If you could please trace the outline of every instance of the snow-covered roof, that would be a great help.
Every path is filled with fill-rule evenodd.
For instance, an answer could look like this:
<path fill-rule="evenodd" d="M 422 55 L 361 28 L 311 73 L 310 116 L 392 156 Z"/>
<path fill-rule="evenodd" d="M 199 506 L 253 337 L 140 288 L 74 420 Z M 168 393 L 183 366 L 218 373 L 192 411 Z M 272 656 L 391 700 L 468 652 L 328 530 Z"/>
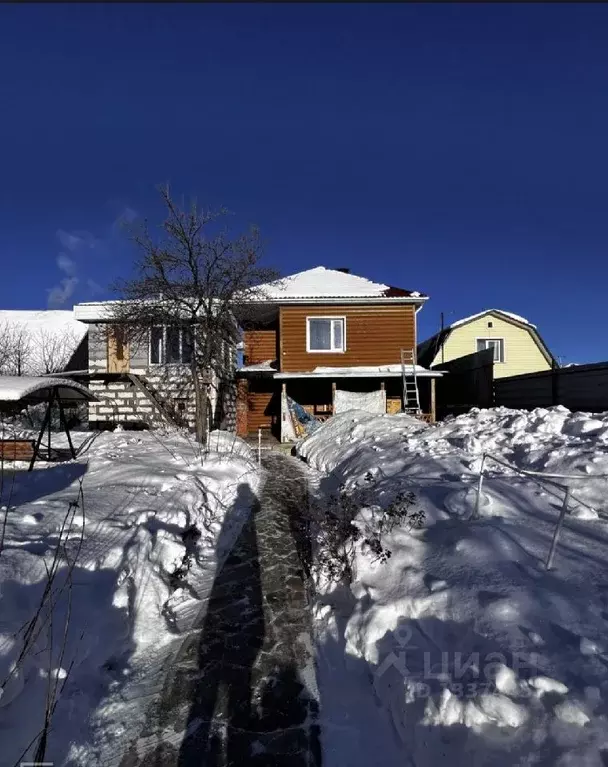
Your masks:
<path fill-rule="evenodd" d="M 277 360 L 267 360 L 265 361 L 249 365 L 242 366 L 236 371 L 242 373 L 251 372 L 264 372 L 273 373 L 277 371 Z"/>
<path fill-rule="evenodd" d="M 493 313 L 504 316 L 511 319 L 534 328 L 536 327 L 525 318 L 514 313 L 503 310 L 495 309 L 487 309 L 473 315 L 463 318 L 452 323 L 445 329 L 458 327 L 482 316 L 489 313 Z"/>
<path fill-rule="evenodd" d="M 11 326 L 24 326 L 32 336 L 42 332 L 63 337 L 67 335 L 75 350 L 87 333 L 87 326 L 83 323 L 74 318 L 74 312 L 67 310 L 0 310 L 0 328 L 6 325 Z"/>
<path fill-rule="evenodd" d="M 47 400 L 51 389 L 57 387 L 57 392 L 61 400 L 71 399 L 76 400 L 93 400 L 97 399 L 85 386 L 62 377 L 38 376 L 0 376 L 0 402 L 16 402 L 22 400 Z"/>
<path fill-rule="evenodd" d="M 73 315 L 76 320 L 91 321 L 108 320 L 112 318 L 116 306 L 122 302 L 115 300 L 107 300 L 109 301 L 85 302 L 73 306 Z"/>
<path fill-rule="evenodd" d="M 274 379 L 315 377 L 319 378 L 342 377 L 394 377 L 402 375 L 403 370 L 400 364 L 393 365 L 371 366 L 337 367 L 326 367 L 320 366 L 315 368 L 309 372 L 287 372 L 275 373 Z M 406 375 L 411 376 L 414 372 L 415 367 L 416 377 L 442 377 L 443 373 L 436 371 L 431 371 L 418 365 L 414 366 L 406 364 L 405 369 Z"/>
<path fill-rule="evenodd" d="M 9 338 L 8 344 L 14 343 L 19 346 L 22 358 L 23 372 L 34 374 L 63 369 L 79 346 L 87 332 L 87 325 L 75 319 L 72 311 L 60 310 L 0 310 L 0 333 L 5 341 Z"/>
<path fill-rule="evenodd" d="M 332 298 L 359 299 L 385 298 L 413 302 L 423 302 L 427 297 L 416 291 L 409 291 L 380 283 L 376 283 L 362 277 L 341 271 L 318 266 L 260 286 L 257 290 L 266 300 L 284 302 L 303 300 L 315 300 Z M 255 297 L 259 301 L 259 294 Z"/>

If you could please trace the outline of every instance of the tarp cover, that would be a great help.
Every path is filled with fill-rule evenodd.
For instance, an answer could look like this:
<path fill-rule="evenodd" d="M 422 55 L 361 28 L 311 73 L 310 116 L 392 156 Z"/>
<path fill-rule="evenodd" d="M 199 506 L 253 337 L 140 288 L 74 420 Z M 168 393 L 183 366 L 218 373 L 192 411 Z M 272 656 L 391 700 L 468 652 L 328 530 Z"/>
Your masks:
<path fill-rule="evenodd" d="M 298 403 L 291 398 L 287 396 L 287 404 L 297 439 L 309 435 L 322 424 L 310 414 Z"/>
<path fill-rule="evenodd" d="M 386 392 L 382 390 L 378 390 L 370 392 L 354 392 L 336 389 L 334 403 L 334 414 L 338 414 L 350 410 L 356 409 L 375 414 L 381 414 L 386 413 Z"/>

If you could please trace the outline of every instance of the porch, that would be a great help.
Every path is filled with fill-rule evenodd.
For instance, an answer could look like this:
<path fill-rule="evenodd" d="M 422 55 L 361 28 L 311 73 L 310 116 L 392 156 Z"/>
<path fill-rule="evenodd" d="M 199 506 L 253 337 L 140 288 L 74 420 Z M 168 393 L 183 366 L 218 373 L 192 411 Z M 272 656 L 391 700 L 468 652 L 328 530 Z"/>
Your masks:
<path fill-rule="evenodd" d="M 373 403 L 374 412 L 397 413 L 404 411 L 402 370 L 400 365 L 375 368 L 318 369 L 307 373 L 280 373 L 273 370 L 240 370 L 237 382 L 237 435 L 245 437 L 256 434 L 260 428 L 263 433 L 281 441 L 291 441 L 294 437 L 290 424 L 291 418 L 287 404 L 287 398 L 295 402 L 310 416 L 318 421 L 326 420 L 337 412 L 343 412 L 349 408 L 349 399 L 354 403 L 350 407 L 357 407 L 357 395 L 371 395 L 367 400 Z M 441 373 L 416 367 L 421 412 L 418 417 L 433 423 L 436 417 L 435 396 L 435 382 Z M 414 371 L 405 371 L 412 376 Z M 377 392 L 379 397 L 372 397 Z"/>

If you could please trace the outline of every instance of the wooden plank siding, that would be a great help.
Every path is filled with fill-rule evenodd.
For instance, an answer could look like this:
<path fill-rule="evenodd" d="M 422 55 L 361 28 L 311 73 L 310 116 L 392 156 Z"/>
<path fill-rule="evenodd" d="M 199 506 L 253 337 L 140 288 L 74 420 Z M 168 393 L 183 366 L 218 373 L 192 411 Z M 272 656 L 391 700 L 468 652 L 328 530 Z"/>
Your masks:
<path fill-rule="evenodd" d="M 279 364 L 281 372 L 300 372 L 309 371 L 319 366 L 342 367 L 400 364 L 400 352 L 401 348 L 416 350 L 415 311 L 413 305 L 335 305 L 284 306 L 280 308 L 280 359 Z M 313 316 L 346 316 L 346 351 L 342 353 L 306 352 L 306 319 Z"/>
<path fill-rule="evenodd" d="M 254 433 L 260 428 L 269 429 L 277 425 L 280 412 L 280 402 L 279 387 L 274 379 L 264 378 L 250 379 L 247 399 L 248 407 L 247 429 L 249 433 Z"/>
<path fill-rule="evenodd" d="M 276 360 L 278 356 L 277 341 L 277 328 L 266 329 L 246 330 L 243 335 L 244 347 L 244 365 L 258 364 L 267 360 Z"/>
<path fill-rule="evenodd" d="M 248 420 L 247 427 L 249 433 L 254 433 L 259 428 L 270 429 L 273 423 L 272 416 L 269 412 L 269 407 L 273 396 L 272 393 L 253 392 L 248 394 Z"/>

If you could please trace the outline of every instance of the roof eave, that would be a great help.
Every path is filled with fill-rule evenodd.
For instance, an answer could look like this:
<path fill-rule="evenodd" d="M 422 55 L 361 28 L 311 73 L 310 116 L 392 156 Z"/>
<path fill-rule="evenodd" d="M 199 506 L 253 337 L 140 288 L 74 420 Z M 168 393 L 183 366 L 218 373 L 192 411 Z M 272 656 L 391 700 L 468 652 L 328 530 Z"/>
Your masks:
<path fill-rule="evenodd" d="M 373 296 L 325 296 L 321 297 L 310 296 L 308 297 L 273 297 L 264 299 L 260 298 L 252 298 L 251 300 L 243 301 L 243 304 L 256 305 L 298 305 L 321 304 L 376 304 L 389 303 L 393 304 L 397 303 L 421 305 L 428 300 L 429 296 L 413 296 L 401 297 Z"/>

